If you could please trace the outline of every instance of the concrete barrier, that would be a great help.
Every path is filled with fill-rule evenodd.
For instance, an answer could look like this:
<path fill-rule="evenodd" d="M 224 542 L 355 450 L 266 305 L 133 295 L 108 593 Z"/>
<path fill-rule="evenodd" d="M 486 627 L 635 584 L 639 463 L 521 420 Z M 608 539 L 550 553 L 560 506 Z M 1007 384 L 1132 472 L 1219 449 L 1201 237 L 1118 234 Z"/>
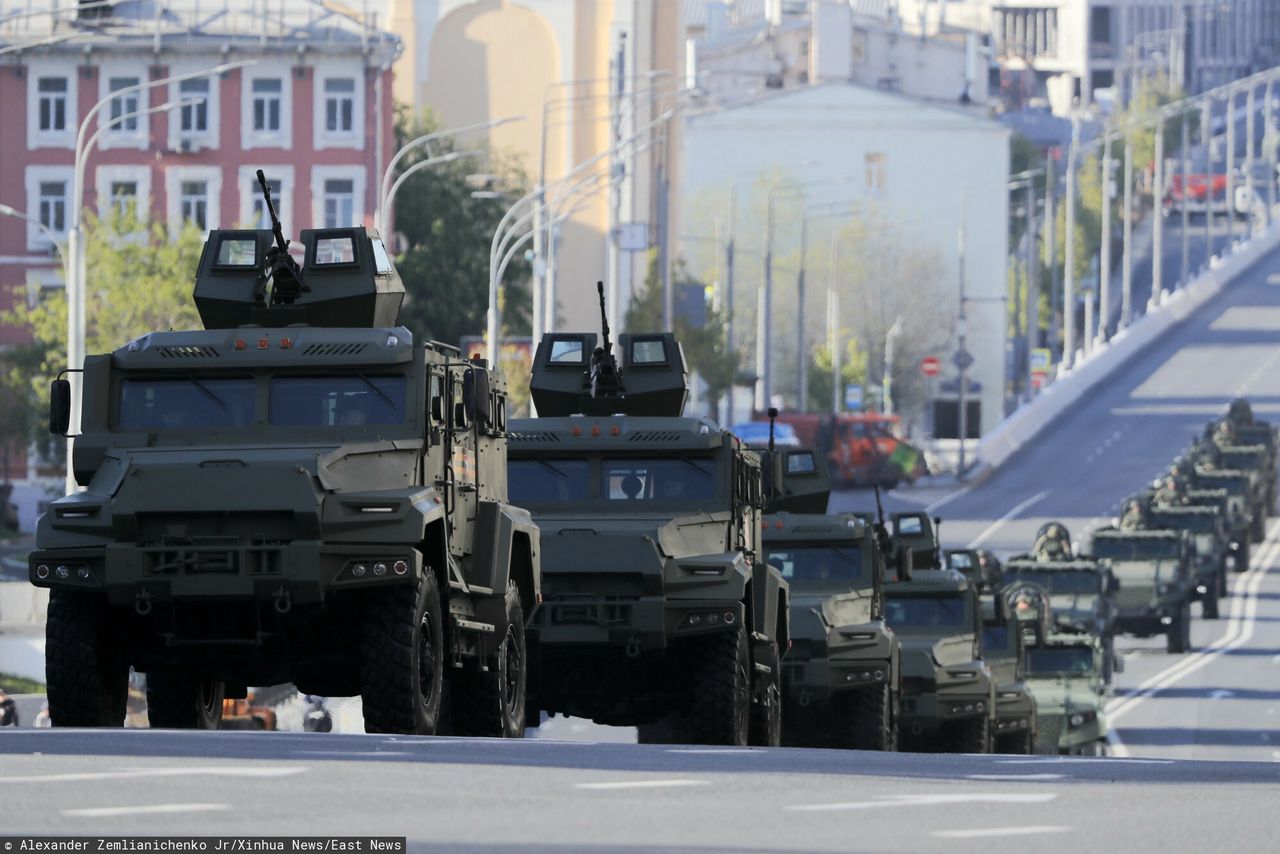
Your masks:
<path fill-rule="evenodd" d="M 1280 244 L 1280 221 L 1274 221 L 1270 227 L 1254 234 L 1250 240 L 1237 245 L 1232 254 L 1211 264 L 1209 269 L 1178 291 L 1163 293 L 1160 305 L 1117 334 L 1106 344 L 1094 349 L 1089 358 L 1078 361 L 1073 369 L 1063 374 L 1029 403 L 1018 409 L 979 441 L 976 455 L 982 467 L 998 468 L 1063 413 L 1132 358 L 1142 352 L 1172 328 L 1185 320 L 1221 292 L 1223 288 Z"/>

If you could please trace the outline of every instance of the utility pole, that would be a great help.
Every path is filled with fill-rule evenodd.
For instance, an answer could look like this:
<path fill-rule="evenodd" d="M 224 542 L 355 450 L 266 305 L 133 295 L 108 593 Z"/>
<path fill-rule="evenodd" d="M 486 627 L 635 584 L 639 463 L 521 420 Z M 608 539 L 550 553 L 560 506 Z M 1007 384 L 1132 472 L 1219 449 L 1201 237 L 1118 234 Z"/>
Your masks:
<path fill-rule="evenodd" d="M 1133 269 L 1132 246 L 1132 225 L 1133 153 L 1131 140 L 1126 138 L 1124 153 L 1124 161 L 1123 178 L 1124 182 L 1122 230 L 1123 234 L 1122 257 L 1122 293 L 1120 327 L 1127 328 L 1132 320 L 1132 275 Z"/>
<path fill-rule="evenodd" d="M 610 159 L 609 245 L 607 263 L 608 320 L 611 330 L 620 331 L 619 318 L 621 259 L 620 235 L 621 219 L 621 173 L 625 171 L 625 161 L 620 147 Z M 619 35 L 617 53 L 612 63 L 615 85 L 610 104 L 610 125 L 612 133 L 611 146 L 618 147 L 621 140 L 622 104 L 626 88 L 626 33 L 622 31 Z"/>
<path fill-rule="evenodd" d="M 831 413 L 836 416 L 841 410 L 841 375 L 839 337 L 839 301 L 836 286 L 839 249 L 838 238 L 838 231 L 833 230 L 830 251 L 830 264 L 827 293 L 828 329 L 828 344 L 832 365 L 832 388 Z"/>
<path fill-rule="evenodd" d="M 656 234 L 658 245 L 657 259 L 660 282 L 663 292 L 663 330 L 670 331 L 674 329 L 674 305 L 673 284 L 671 280 L 667 233 L 668 227 L 668 208 L 669 180 L 664 162 L 660 161 L 657 167 L 657 188 L 658 192 Z"/>
<path fill-rule="evenodd" d="M 1181 200 L 1181 259 L 1179 281 L 1179 287 L 1185 287 L 1190 277 L 1189 267 L 1190 258 L 1189 211 L 1188 204 L 1189 198 L 1189 161 L 1190 155 L 1189 144 L 1189 114 L 1185 109 L 1182 113 L 1180 150 L 1182 183 Z"/>
<path fill-rule="evenodd" d="M 1165 120 L 1162 112 L 1157 112 L 1155 127 L 1155 140 L 1153 206 L 1152 282 L 1147 311 L 1151 311 L 1158 305 L 1164 282 L 1164 239 L 1164 218 L 1162 214 L 1162 207 L 1164 191 L 1164 138 Z"/>
<path fill-rule="evenodd" d="M 1056 189 L 1057 177 L 1056 166 L 1051 159 L 1047 162 L 1045 196 L 1045 238 L 1046 256 L 1050 277 L 1050 312 L 1047 329 L 1047 343 L 1051 349 L 1057 349 L 1058 341 L 1058 332 L 1061 328 L 1058 321 L 1060 293 L 1058 275 L 1056 236 Z"/>
<path fill-rule="evenodd" d="M 1068 152 L 1066 175 L 1065 249 L 1063 300 L 1063 346 L 1062 363 L 1064 368 L 1070 368 L 1074 361 L 1075 347 L 1075 281 L 1074 262 L 1075 240 L 1075 173 L 1080 130 L 1078 119 L 1073 119 L 1071 140 Z"/>
<path fill-rule="evenodd" d="M 1036 197 L 1033 177 L 1028 180 L 1025 190 L 1025 202 L 1028 210 L 1027 271 L 1028 280 L 1025 310 L 1026 348 L 1019 371 L 1025 374 L 1025 382 L 1023 388 L 1030 391 L 1030 351 L 1039 344 L 1039 296 L 1040 274 L 1038 262 L 1037 232 L 1035 215 Z"/>
<path fill-rule="evenodd" d="M 963 478 L 967 468 L 966 460 L 967 418 L 967 389 L 966 360 L 963 355 L 966 351 L 966 297 L 965 286 L 966 240 L 963 205 L 962 206 L 958 245 L 959 293 L 959 312 L 956 326 L 958 343 L 957 355 L 958 378 L 958 417 L 959 455 L 957 476 Z"/>
<path fill-rule="evenodd" d="M 1226 203 L 1227 225 L 1227 242 L 1224 254 L 1232 254 L 1235 237 L 1235 179 L 1234 175 L 1235 155 L 1235 109 L 1236 93 L 1232 88 L 1227 91 L 1226 128 Z"/>
<path fill-rule="evenodd" d="M 727 239 L 725 246 L 725 287 L 723 305 L 725 316 L 726 347 L 731 352 L 735 352 L 734 323 L 735 228 L 736 187 L 731 183 L 729 195 L 728 226 Z M 729 389 L 729 415 L 725 423 L 732 422 L 734 415 L 735 384 L 731 382 Z"/>
<path fill-rule="evenodd" d="M 768 321 L 772 305 L 772 260 L 773 198 L 771 192 L 767 198 L 764 234 L 764 249 L 762 265 L 762 281 L 757 322 L 757 354 L 756 358 L 757 378 L 756 410 L 763 412 L 772 405 L 771 348 L 771 325 Z"/>
<path fill-rule="evenodd" d="M 901 334 L 902 318 L 898 315 L 886 334 L 882 382 L 884 415 L 892 415 L 894 411 L 892 392 L 892 387 L 897 338 Z"/>
<path fill-rule="evenodd" d="M 805 279 L 807 247 L 807 219 L 802 210 L 800 220 L 800 256 L 797 277 L 797 340 L 798 390 L 797 399 L 799 412 L 807 412 L 808 403 L 807 382 L 806 315 L 805 311 L 806 293 L 806 283 Z"/>
<path fill-rule="evenodd" d="M 1100 325 L 1101 336 L 1105 339 L 1109 318 L 1110 292 L 1110 284 L 1112 264 L 1111 253 L 1113 173 L 1112 171 L 1112 137 L 1108 134 L 1104 138 L 1102 165 L 1102 213 L 1100 249 L 1101 258 L 1100 267 L 1100 305 L 1102 321 Z"/>

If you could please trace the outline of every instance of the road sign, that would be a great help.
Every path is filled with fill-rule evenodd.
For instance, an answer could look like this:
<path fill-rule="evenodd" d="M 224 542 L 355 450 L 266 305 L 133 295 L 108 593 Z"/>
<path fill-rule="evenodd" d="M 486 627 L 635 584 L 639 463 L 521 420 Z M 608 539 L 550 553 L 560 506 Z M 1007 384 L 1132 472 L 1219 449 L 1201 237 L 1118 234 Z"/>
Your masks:
<path fill-rule="evenodd" d="M 859 384 L 847 384 L 845 390 L 845 410 L 858 411 L 863 408 L 863 387 Z"/>
<path fill-rule="evenodd" d="M 953 357 L 952 362 L 958 370 L 967 370 L 975 362 L 974 358 L 967 350 L 958 349 Z"/>
<path fill-rule="evenodd" d="M 1036 348 L 1031 350 L 1030 357 L 1030 369 L 1032 373 L 1048 373 L 1051 362 L 1050 350 L 1043 348 Z"/>
<path fill-rule="evenodd" d="M 940 371 L 940 362 L 935 356 L 927 356 L 921 361 L 920 368 L 923 374 L 927 377 L 936 377 Z"/>

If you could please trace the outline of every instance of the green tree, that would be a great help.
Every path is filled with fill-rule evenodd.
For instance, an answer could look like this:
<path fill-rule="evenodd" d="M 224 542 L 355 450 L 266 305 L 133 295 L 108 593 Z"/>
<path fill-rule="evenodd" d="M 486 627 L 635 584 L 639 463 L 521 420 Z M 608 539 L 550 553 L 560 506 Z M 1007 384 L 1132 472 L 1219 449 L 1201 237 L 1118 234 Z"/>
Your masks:
<path fill-rule="evenodd" d="M 488 304 L 489 252 L 496 227 L 511 203 L 526 192 L 528 180 L 508 159 L 492 153 L 486 158 L 468 157 L 420 169 L 407 179 L 395 197 L 393 227 L 399 237 L 397 267 L 407 291 L 400 319 L 416 336 L 456 345 L 462 337 L 484 334 Z M 504 337 L 527 334 L 530 327 L 529 265 L 518 251 L 507 269 L 500 291 Z M 403 110 L 397 115 L 397 145 L 440 128 L 429 111 L 416 117 Z M 485 186 L 467 178 L 481 172 L 496 177 L 490 184 L 496 190 L 472 195 Z M 402 161 L 401 172 L 429 156 L 426 149 L 418 149 Z M 432 145 L 430 153 L 438 157 L 455 149 L 451 141 L 446 139 Z"/>
<path fill-rule="evenodd" d="M 690 368 L 698 374 L 706 384 L 709 398 L 712 402 L 712 416 L 718 418 L 720 401 L 731 388 L 741 362 L 740 354 L 730 348 L 726 340 L 727 320 L 723 313 L 708 301 L 704 324 L 696 325 L 687 318 L 677 314 L 674 318 L 673 331 L 680 342 Z M 664 329 L 664 298 L 656 252 L 650 252 L 647 274 L 642 287 L 634 293 L 626 314 L 625 325 L 629 331 L 660 331 Z M 674 265 L 671 276 L 673 287 L 694 286 L 705 291 L 706 285 L 692 275 L 683 261 L 679 260 Z"/>
<path fill-rule="evenodd" d="M 821 411 L 829 411 L 832 395 L 833 364 L 831 350 L 826 342 L 816 347 L 811 357 L 808 375 L 808 394 L 811 408 Z M 845 339 L 846 343 L 841 366 L 841 388 L 851 384 L 866 386 L 868 370 L 867 355 L 858 338 L 850 336 Z M 843 393 L 840 398 L 843 406 Z"/>

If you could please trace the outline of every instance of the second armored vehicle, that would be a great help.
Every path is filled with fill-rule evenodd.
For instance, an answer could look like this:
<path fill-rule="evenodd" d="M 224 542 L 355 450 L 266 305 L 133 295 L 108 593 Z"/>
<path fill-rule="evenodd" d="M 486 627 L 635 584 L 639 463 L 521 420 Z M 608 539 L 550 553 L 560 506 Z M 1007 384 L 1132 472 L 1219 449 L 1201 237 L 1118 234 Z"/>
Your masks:
<path fill-rule="evenodd" d="M 1188 545 L 1184 532 L 1173 530 L 1129 530 L 1107 527 L 1094 531 L 1090 556 L 1106 561 L 1120 584 L 1115 596 L 1117 615 L 1115 624 L 1117 632 L 1145 637 L 1163 633 L 1167 638 L 1167 648 L 1170 653 L 1184 653 L 1190 649 L 1191 618 L 1190 604 L 1194 596 Z"/>

